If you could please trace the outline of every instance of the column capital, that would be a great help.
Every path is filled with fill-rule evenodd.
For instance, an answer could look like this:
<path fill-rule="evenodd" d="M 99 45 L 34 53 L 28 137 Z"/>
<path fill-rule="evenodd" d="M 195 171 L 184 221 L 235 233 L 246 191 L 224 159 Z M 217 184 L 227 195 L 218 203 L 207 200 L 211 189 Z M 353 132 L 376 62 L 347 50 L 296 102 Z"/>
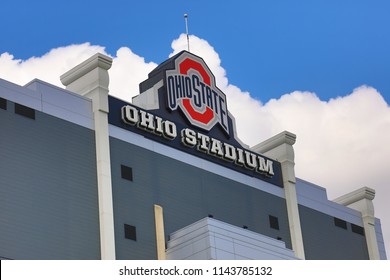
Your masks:
<path fill-rule="evenodd" d="M 109 78 L 108 70 L 112 64 L 112 58 L 100 53 L 96 53 L 95 55 L 63 74 L 60 78 L 62 83 L 66 86 L 66 89 L 73 92 L 91 99 L 93 100 L 93 111 L 101 111 L 107 113 L 109 112 L 108 104 Z"/>
<path fill-rule="evenodd" d="M 112 65 L 113 60 L 112 58 L 100 53 L 97 53 L 91 57 L 78 65 L 74 67 L 59 77 L 62 83 L 62 84 L 67 87 L 88 73 L 97 68 L 99 68 L 106 71 L 110 69 Z"/>
<path fill-rule="evenodd" d="M 258 144 L 251 148 L 255 151 L 263 154 L 275 148 L 284 144 L 286 144 L 290 146 L 294 145 L 296 141 L 296 135 L 288 131 L 284 131 L 280 133 Z"/>
<path fill-rule="evenodd" d="M 375 190 L 366 186 L 349 193 L 335 199 L 334 198 L 334 202 L 335 202 L 342 205 L 347 206 L 356 202 L 364 199 L 373 200 L 375 197 Z"/>

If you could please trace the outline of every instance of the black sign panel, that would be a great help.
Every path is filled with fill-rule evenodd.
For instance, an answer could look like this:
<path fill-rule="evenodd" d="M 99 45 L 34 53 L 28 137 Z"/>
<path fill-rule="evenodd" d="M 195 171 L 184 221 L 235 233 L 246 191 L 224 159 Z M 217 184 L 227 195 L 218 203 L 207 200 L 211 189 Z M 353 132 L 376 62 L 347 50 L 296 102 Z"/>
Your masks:
<path fill-rule="evenodd" d="M 237 145 L 233 145 L 195 130 L 193 128 L 179 122 L 178 123 L 168 120 L 154 112 L 149 111 L 110 96 L 109 97 L 109 123 L 121 128 L 141 135 L 152 140 L 215 163 L 242 173 L 262 180 L 277 186 L 283 187 L 281 168 L 280 163 Z"/>

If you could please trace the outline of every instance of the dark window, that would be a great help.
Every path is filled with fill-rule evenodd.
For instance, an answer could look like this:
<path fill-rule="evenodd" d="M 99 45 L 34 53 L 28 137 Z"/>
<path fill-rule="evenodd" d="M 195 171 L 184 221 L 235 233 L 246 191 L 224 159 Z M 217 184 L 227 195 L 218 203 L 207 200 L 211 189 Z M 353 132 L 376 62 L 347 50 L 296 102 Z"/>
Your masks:
<path fill-rule="evenodd" d="M 127 166 L 121 165 L 121 177 L 124 179 L 131 181 L 133 181 L 133 177 L 132 168 Z"/>
<path fill-rule="evenodd" d="M 31 108 L 15 103 L 15 113 L 31 119 L 35 119 L 35 110 Z"/>
<path fill-rule="evenodd" d="M 345 229 L 347 229 L 347 222 L 341 219 L 335 218 L 334 217 L 334 222 L 335 226 Z"/>
<path fill-rule="evenodd" d="M 353 224 L 351 224 L 352 233 L 353 232 L 364 236 L 364 228 L 360 226 Z"/>
<path fill-rule="evenodd" d="M 0 108 L 6 110 L 7 110 L 7 100 L 3 98 L 0 98 Z"/>
<path fill-rule="evenodd" d="M 270 227 L 274 229 L 279 230 L 279 225 L 278 218 L 274 216 L 269 215 L 269 219 Z"/>
<path fill-rule="evenodd" d="M 128 239 L 136 241 L 136 227 L 131 225 L 125 224 L 124 225 L 125 238 Z"/>

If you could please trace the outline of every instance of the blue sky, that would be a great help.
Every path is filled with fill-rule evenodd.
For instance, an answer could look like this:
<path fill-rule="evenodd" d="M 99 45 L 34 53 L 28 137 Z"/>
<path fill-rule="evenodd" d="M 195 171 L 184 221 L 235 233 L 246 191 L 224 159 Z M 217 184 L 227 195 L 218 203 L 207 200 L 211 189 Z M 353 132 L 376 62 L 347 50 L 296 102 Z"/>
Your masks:
<path fill-rule="evenodd" d="M 380 1 L 323 0 L 315 1 L 304 0 L 288 1 L 206 1 L 202 0 L 190 1 L 40 1 L 22 1 L 15 0 L 2 2 L 0 53 L 8 52 L 20 59 L 26 59 L 32 56 L 40 56 L 54 48 L 71 44 L 88 42 L 106 47 L 108 53 L 114 54 L 118 48 L 126 46 L 148 61 L 163 62 L 171 51 L 171 41 L 185 30 L 183 14 L 189 13 L 189 32 L 208 41 L 219 54 L 230 81 L 264 102 L 295 90 L 315 92 L 322 100 L 351 93 L 354 88 L 364 84 L 375 87 L 390 104 L 390 1 Z"/>

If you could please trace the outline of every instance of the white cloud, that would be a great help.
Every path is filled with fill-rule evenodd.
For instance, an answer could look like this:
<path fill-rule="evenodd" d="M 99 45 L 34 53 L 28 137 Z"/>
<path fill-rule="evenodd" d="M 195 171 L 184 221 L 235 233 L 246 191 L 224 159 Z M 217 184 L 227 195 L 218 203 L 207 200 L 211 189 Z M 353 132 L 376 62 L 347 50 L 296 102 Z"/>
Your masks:
<path fill-rule="evenodd" d="M 192 35 L 190 37 L 190 49 L 191 53 L 195 54 L 203 58 L 208 66 L 215 76 L 217 85 L 221 90 L 227 86 L 228 82 L 225 69 L 221 67 L 221 61 L 218 54 L 210 44 L 205 40 Z M 185 34 L 181 34 L 179 38 L 175 40 L 171 44 L 173 51 L 169 56 L 169 58 L 183 50 L 187 50 L 187 38 Z"/>
<path fill-rule="evenodd" d="M 23 85 L 36 78 L 58 86 L 63 87 L 60 81 L 60 76 L 64 73 L 93 55 L 98 52 L 108 55 L 103 46 L 92 45 L 88 43 L 77 45 L 72 45 L 53 49 L 41 57 L 33 57 L 26 60 L 16 59 L 10 53 L 4 53 L 0 55 L 0 77 L 17 84 Z M 110 70 L 110 90 L 112 94 L 122 99 L 131 101 L 131 97 L 138 95 L 139 83 L 147 78 L 148 73 L 158 65 L 152 62 L 147 64 L 143 58 L 135 54 L 128 47 L 122 47 L 117 52 Z"/>
<path fill-rule="evenodd" d="M 147 64 L 143 58 L 133 53 L 130 49 L 126 47 L 121 47 L 117 52 L 114 58 L 112 67 L 109 71 L 110 79 L 110 94 L 111 94 L 121 99 L 131 101 L 131 97 L 135 96 L 139 94 L 139 83 L 147 79 L 148 75 L 158 64 L 151 62 Z"/>
<path fill-rule="evenodd" d="M 229 109 L 236 119 L 239 137 L 246 143 L 252 146 L 284 130 L 289 130 L 297 135 L 297 141 L 295 145 L 296 165 L 296 176 L 322 186 L 326 188 L 331 199 L 366 185 L 377 190 L 377 195 L 374 201 L 377 216 L 382 219 L 382 228 L 388 245 L 390 242 L 390 219 L 387 200 L 390 196 L 390 176 L 387 160 L 390 155 L 390 108 L 377 90 L 368 86 L 361 86 L 348 95 L 325 101 L 320 100 L 315 93 L 296 91 L 271 100 L 264 104 L 236 86 L 229 84 L 225 69 L 221 65 L 221 59 L 213 47 L 206 41 L 195 36 L 190 36 L 191 51 L 204 59 L 216 77 L 217 85 L 227 96 Z M 24 61 L 17 59 L 7 53 L 0 55 L 0 77 L 22 85 L 36 78 L 61 86 L 59 76 L 71 68 L 97 52 L 105 53 L 104 47 L 87 44 L 73 45 L 54 49 L 41 57 L 34 57 Z M 147 74 L 158 64 L 151 62 L 146 64 L 145 59 L 133 53 L 129 48 L 123 47 L 117 51 L 110 73 L 110 93 L 122 99 L 131 101 L 131 97 L 138 93 L 138 84 L 147 78 Z M 183 34 L 171 43 L 173 50 L 171 56 L 187 48 L 187 37 Z"/>
<path fill-rule="evenodd" d="M 58 86 L 62 86 L 59 77 L 68 70 L 85 60 L 97 52 L 105 53 L 104 48 L 100 46 L 92 46 L 88 43 L 77 45 L 72 45 L 53 49 L 49 52 L 41 57 L 33 57 L 24 61 L 20 59 L 15 59 L 13 55 L 6 53 L 0 54 L 0 77 L 2 78 L 18 84 L 23 85 L 36 78 L 54 84 Z"/>
<path fill-rule="evenodd" d="M 297 141 L 295 145 L 296 157 L 296 173 L 303 178 L 322 185 L 327 188 L 333 197 L 366 185 L 375 188 L 380 192 L 387 191 L 384 185 L 376 185 L 380 177 L 386 180 L 390 180 L 390 174 L 386 172 L 387 164 L 387 158 L 390 154 L 390 148 L 387 143 L 390 143 L 390 109 L 380 94 L 374 88 L 363 86 L 356 89 L 348 96 L 332 99 L 327 102 L 321 101 L 314 93 L 296 92 L 282 96 L 279 100 L 271 100 L 261 108 L 261 112 L 270 115 L 271 123 L 267 124 L 260 120 L 258 127 L 269 126 L 277 127 L 280 131 L 286 129 L 297 134 Z M 383 192 L 378 198 L 383 197 Z"/>

